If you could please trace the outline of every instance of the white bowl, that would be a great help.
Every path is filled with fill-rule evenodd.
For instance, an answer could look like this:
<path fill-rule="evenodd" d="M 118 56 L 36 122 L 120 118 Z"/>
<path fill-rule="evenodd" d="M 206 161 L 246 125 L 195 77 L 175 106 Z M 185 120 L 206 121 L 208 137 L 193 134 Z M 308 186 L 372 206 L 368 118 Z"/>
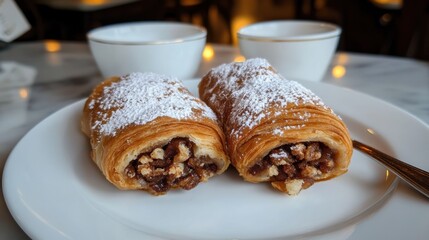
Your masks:
<path fill-rule="evenodd" d="M 171 22 L 136 22 L 132 23 L 124 23 L 100 27 L 90 31 L 87 35 L 91 51 L 101 72 L 104 77 L 115 76 L 121 76 L 133 72 L 152 72 L 174 76 L 180 79 L 186 79 L 194 77 L 198 69 L 206 39 L 207 32 L 204 28 L 185 23 Z"/>
<path fill-rule="evenodd" d="M 283 20 L 279 21 L 262 22 L 249 25 L 239 30 L 238 35 L 240 51 L 247 58 L 256 58 L 254 57 L 266 58 L 274 67 L 278 72 L 288 79 L 295 80 L 303 80 L 318 81 L 322 79 L 336 50 L 341 32 L 341 28 L 333 24 L 311 21 Z"/>

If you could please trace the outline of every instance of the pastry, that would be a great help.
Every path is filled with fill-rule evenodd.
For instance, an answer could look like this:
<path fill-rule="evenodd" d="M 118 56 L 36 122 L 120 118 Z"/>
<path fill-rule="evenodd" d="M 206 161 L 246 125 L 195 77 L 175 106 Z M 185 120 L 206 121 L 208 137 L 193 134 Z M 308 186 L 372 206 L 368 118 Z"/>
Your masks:
<path fill-rule="evenodd" d="M 303 189 L 310 187 L 315 182 L 330 179 L 345 173 L 348 169 L 352 153 L 352 143 L 346 126 L 342 120 L 312 92 L 296 82 L 287 80 L 278 74 L 265 59 L 250 59 L 244 62 L 225 64 L 211 70 L 202 80 L 199 85 L 199 92 L 201 99 L 207 103 L 215 112 L 221 122 L 227 141 L 227 151 L 234 166 L 245 180 L 251 182 L 270 182 L 273 187 L 290 195 L 296 195 Z"/>
<path fill-rule="evenodd" d="M 161 195 L 172 189 L 178 188 L 188 190 L 194 188 L 197 184 L 225 171 L 229 165 L 229 160 L 224 150 L 225 137 L 212 110 L 198 98 L 193 97 L 177 78 L 151 73 L 132 73 L 122 77 L 114 77 L 107 79 L 95 88 L 85 103 L 81 120 L 82 131 L 89 137 L 92 151 L 91 157 L 101 171 L 108 180 L 120 189 L 140 189 L 145 190 L 155 195 Z"/>

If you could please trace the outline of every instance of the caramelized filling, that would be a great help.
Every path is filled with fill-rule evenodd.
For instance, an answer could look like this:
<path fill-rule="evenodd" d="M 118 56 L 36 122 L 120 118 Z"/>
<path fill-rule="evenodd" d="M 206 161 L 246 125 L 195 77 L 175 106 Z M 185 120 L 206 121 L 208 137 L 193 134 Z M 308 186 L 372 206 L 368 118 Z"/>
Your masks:
<path fill-rule="evenodd" d="M 208 157 L 204 156 L 199 158 L 195 157 L 193 151 L 194 145 L 188 138 L 175 138 L 163 147 L 155 148 L 150 152 L 142 153 L 125 168 L 125 173 L 129 178 L 138 180 L 142 185 L 146 185 L 152 190 L 157 193 L 164 193 L 171 188 L 180 188 L 188 190 L 193 188 L 202 181 L 215 174 L 218 169 L 217 165 Z"/>
<path fill-rule="evenodd" d="M 332 170 L 335 165 L 333 151 L 328 147 L 322 143 L 318 142 L 302 142 L 304 143 L 289 144 L 281 146 L 270 151 L 270 153 L 248 170 L 249 173 L 255 176 L 263 174 L 269 176 L 269 182 L 286 182 L 298 179 L 303 180 L 301 188 L 304 189 L 310 187 L 319 176 Z"/>

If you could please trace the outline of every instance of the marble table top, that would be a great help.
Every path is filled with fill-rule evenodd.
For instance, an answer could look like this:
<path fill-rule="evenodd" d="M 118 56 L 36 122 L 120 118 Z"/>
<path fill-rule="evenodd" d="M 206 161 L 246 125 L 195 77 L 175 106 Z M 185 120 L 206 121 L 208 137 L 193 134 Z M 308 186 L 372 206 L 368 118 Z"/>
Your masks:
<path fill-rule="evenodd" d="M 101 76 L 86 44 L 73 42 L 33 42 L 29 43 L 14 43 L 0 50 L 0 106 L 0 172 L 2 172 L 6 161 L 9 154 L 18 141 L 33 127 L 49 115 L 69 104 L 88 96 L 92 88 L 102 80 Z M 408 112 L 429 125 L 429 63 L 405 58 L 340 52 L 335 56 L 323 81 L 327 83 L 344 87 L 368 94 L 388 102 Z M 415 214 L 422 214 L 429 218 L 429 206 L 427 200 L 401 182 L 393 196 L 382 208 L 360 223 L 344 238 L 351 239 L 403 239 L 407 237 L 414 239 L 423 239 L 429 232 L 429 222 L 414 224 Z M 230 62 L 240 56 L 238 49 L 223 45 L 211 45 L 214 49 L 214 56 L 204 58 L 196 78 L 204 75 L 209 69 L 222 63 Z M 28 238 L 15 221 L 7 208 L 2 194 L 0 200 L 0 239 L 24 239 Z M 389 231 L 390 228 L 404 228 L 402 235 Z M 397 210 L 404 205 L 408 206 L 407 211 Z M 1 77 L 9 79 L 9 83 L 2 82 Z M 386 223 L 385 219 L 391 219 L 390 223 Z"/>

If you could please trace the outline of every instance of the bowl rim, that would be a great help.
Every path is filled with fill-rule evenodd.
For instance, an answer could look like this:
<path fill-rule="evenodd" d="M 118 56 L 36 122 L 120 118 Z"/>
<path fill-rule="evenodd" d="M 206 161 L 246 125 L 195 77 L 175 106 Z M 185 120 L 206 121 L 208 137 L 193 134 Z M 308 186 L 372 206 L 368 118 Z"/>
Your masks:
<path fill-rule="evenodd" d="M 87 37 L 90 42 L 95 42 L 104 44 L 119 45 L 161 45 L 194 41 L 205 39 L 207 35 L 207 30 L 203 27 L 195 25 L 188 23 L 169 21 L 136 21 L 138 22 L 133 22 L 119 23 L 102 26 L 91 30 L 86 34 Z M 95 35 L 101 31 L 112 28 L 130 26 L 138 26 L 152 26 L 156 25 L 163 26 L 171 26 L 173 25 L 187 27 L 194 29 L 196 32 L 190 35 L 182 37 L 172 38 L 171 40 L 141 41 L 114 40 L 107 40 Z"/>
<path fill-rule="evenodd" d="M 303 20 L 275 20 L 271 21 L 266 21 L 254 23 L 243 27 L 237 32 L 237 36 L 239 40 L 246 40 L 264 42 L 290 42 L 313 41 L 334 38 L 339 37 L 342 31 L 341 27 L 335 24 L 321 21 Z M 259 27 L 266 25 L 272 25 L 274 24 L 294 24 L 317 25 L 322 26 L 328 29 L 326 32 L 310 34 L 291 36 L 262 36 L 257 34 L 251 33 L 242 33 L 250 28 Z"/>

